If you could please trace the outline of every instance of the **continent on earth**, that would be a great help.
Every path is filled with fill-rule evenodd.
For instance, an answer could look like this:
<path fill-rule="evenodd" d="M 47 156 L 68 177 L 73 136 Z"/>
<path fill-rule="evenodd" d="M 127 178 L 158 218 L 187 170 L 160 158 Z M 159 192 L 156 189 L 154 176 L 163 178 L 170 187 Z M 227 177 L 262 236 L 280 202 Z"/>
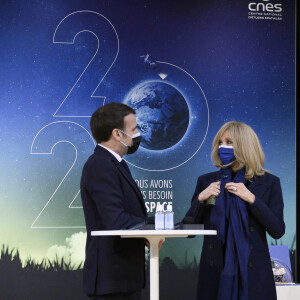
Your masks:
<path fill-rule="evenodd" d="M 130 91 L 125 100 L 124 103 L 132 107 L 136 112 L 136 117 L 139 129 L 142 137 L 141 146 L 150 150 L 163 150 L 171 147 L 178 143 L 183 137 L 188 129 L 189 121 L 189 109 L 186 101 L 182 94 L 173 86 L 167 83 L 159 81 L 147 81 L 137 86 Z"/>

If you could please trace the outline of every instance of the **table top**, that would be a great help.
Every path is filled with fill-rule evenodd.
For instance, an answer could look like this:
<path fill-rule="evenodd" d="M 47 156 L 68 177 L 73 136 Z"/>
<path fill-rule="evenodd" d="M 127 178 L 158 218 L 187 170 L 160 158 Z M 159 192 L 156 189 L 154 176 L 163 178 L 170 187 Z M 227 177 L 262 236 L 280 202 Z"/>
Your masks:
<path fill-rule="evenodd" d="M 159 236 L 166 237 L 186 237 L 190 235 L 216 235 L 218 231 L 214 230 L 106 230 L 104 231 L 93 231 L 91 232 L 91 236 L 124 236 L 131 237 L 129 236 L 136 237 Z"/>

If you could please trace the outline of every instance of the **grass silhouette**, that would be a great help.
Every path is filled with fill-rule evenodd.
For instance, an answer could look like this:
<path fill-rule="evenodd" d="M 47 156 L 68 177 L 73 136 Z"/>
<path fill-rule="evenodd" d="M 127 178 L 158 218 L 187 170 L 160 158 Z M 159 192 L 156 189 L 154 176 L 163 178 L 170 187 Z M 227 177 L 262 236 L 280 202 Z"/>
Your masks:
<path fill-rule="evenodd" d="M 1 249 L 0 268 L 0 300 L 86 300 L 91 299 L 84 295 L 82 287 L 82 263 L 77 266 L 73 265 L 70 260 L 60 259 L 56 256 L 55 260 L 43 259 L 40 263 L 29 257 L 22 264 L 18 249 L 8 247 L 3 245 Z M 160 299 L 165 300 L 178 300 L 195 299 L 196 297 L 198 266 L 196 257 L 194 257 L 193 262 L 188 262 L 186 251 L 184 264 L 178 268 L 171 258 L 166 257 L 162 260 L 160 266 Z M 149 261 L 146 264 L 146 287 L 142 292 L 142 300 L 149 300 Z M 293 266 L 295 256 L 295 249 L 290 252 Z"/>
<path fill-rule="evenodd" d="M 37 262 L 29 257 L 23 265 L 18 250 L 14 249 L 9 249 L 9 247 L 3 245 L 1 249 L 0 270 L 0 300 L 16 300 L 20 299 L 29 300 L 46 299 L 64 300 L 73 299 L 75 300 L 90 299 L 85 297 L 82 290 L 82 264 L 76 267 L 72 266 L 71 261 L 66 262 L 62 257 L 62 260 L 57 258 L 52 261 L 44 258 L 41 262 Z"/>
<path fill-rule="evenodd" d="M 82 263 L 77 266 L 72 265 L 71 261 L 66 261 L 57 257 L 52 262 L 48 259 L 43 259 L 40 263 L 31 258 L 27 258 L 23 264 L 20 258 L 19 252 L 16 248 L 11 249 L 7 246 L 3 245 L 1 249 L 0 268 L 0 300 L 49 300 L 66 300 L 70 299 L 75 300 L 84 300 L 91 299 L 84 295 L 82 288 Z M 195 257 L 193 265 L 186 260 L 184 268 L 182 269 L 177 268 L 174 262 L 166 256 L 161 263 L 160 270 L 160 293 L 161 299 L 170 299 L 174 300 L 189 299 L 195 298 L 196 286 L 196 281 L 198 269 Z M 146 266 L 146 276 L 147 280 L 146 287 L 142 292 L 142 300 L 149 300 L 149 264 L 147 261 Z"/>

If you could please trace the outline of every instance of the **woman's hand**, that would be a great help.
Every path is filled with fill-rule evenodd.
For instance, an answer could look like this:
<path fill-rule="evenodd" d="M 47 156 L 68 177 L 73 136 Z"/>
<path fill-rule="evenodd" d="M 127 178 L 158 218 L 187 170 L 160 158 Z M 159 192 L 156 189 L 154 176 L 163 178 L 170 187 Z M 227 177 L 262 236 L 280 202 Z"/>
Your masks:
<path fill-rule="evenodd" d="M 243 183 L 236 183 L 230 182 L 225 185 L 225 187 L 229 192 L 234 194 L 236 195 L 245 201 L 251 204 L 253 204 L 255 200 L 255 195 L 251 193 Z"/>
<path fill-rule="evenodd" d="M 220 181 L 219 181 L 211 183 L 205 190 L 204 190 L 198 195 L 198 199 L 200 203 L 202 203 L 206 200 L 211 196 L 213 195 L 218 197 L 220 193 Z"/>

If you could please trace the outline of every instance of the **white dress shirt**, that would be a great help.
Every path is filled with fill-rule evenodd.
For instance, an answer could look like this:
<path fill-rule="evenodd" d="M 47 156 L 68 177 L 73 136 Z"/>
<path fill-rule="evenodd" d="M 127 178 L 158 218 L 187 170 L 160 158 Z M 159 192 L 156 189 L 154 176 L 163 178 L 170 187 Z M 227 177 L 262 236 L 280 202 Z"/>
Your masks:
<path fill-rule="evenodd" d="M 108 151 L 113 155 L 114 155 L 115 158 L 120 162 L 122 161 L 122 157 L 117 153 L 105 146 L 101 144 L 97 144 L 100 146 L 104 148 Z"/>

